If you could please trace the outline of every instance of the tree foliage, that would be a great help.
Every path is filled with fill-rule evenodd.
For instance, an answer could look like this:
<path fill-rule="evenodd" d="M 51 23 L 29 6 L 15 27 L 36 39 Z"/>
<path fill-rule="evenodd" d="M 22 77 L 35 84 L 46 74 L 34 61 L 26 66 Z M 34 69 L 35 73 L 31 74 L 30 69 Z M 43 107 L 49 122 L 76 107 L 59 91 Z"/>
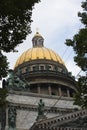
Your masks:
<path fill-rule="evenodd" d="M 1 126 L 1 130 L 5 130 L 6 120 L 6 107 L 8 103 L 6 100 L 7 94 L 8 93 L 6 89 L 4 88 L 0 88 L 0 116 Z"/>
<path fill-rule="evenodd" d="M 83 108 L 87 108 L 87 77 L 83 76 L 81 76 L 78 80 L 78 85 L 77 89 L 78 91 L 74 96 L 74 100 L 75 100 L 74 104 L 77 104 Z"/>
<path fill-rule="evenodd" d="M 5 108 L 7 103 L 6 100 L 7 94 L 7 90 L 6 89 L 0 88 L 0 108 Z"/>
<path fill-rule="evenodd" d="M 2 55 L 1 51 L 0 54 L 0 79 L 2 79 L 2 75 L 4 77 L 6 77 L 8 68 L 8 65 L 6 56 Z"/>
<path fill-rule="evenodd" d="M 74 47 L 73 48 L 73 49 L 76 55 L 75 54 L 74 60 L 77 64 L 85 73 L 86 75 L 87 71 L 87 0 L 81 3 L 83 4 L 81 5 L 83 9 L 83 10 L 82 14 L 80 11 L 78 14 L 78 18 L 79 16 L 82 23 L 83 25 L 84 23 L 84 27 L 79 30 L 78 33 L 73 36 L 73 39 L 66 39 L 65 45 L 66 44 L 68 46 Z M 76 104 L 82 107 L 83 108 L 87 108 L 87 75 L 85 76 L 81 76 L 78 80 L 78 91 L 74 97 L 75 101 L 75 105 Z"/>
<path fill-rule="evenodd" d="M 74 60 L 77 64 L 83 71 L 87 71 L 87 0 L 84 2 L 82 2 L 82 8 L 84 9 L 83 13 L 80 13 L 79 11 L 78 16 L 82 18 L 80 19 L 83 24 L 84 24 L 84 28 L 80 29 L 78 33 L 73 36 L 73 39 L 67 39 L 65 43 L 66 45 L 71 46 L 72 46 L 74 51 L 75 51 L 76 55 L 74 58 Z"/>
<path fill-rule="evenodd" d="M 30 28 L 32 20 L 31 18 L 32 14 L 32 10 L 34 7 L 35 3 L 37 3 L 41 0 L 20 0 L 22 1 L 14 0 L 1 0 L 0 3 L 0 54 L 3 55 L 3 51 L 6 52 L 15 51 L 15 47 L 21 43 L 23 42 L 23 41 L 30 32 L 31 34 L 31 28 Z M 3 56 L 5 61 L 6 62 L 7 58 Z M 6 64 L 6 69 L 8 68 L 6 63 L 5 65 L 3 66 L 5 67 Z M 4 76 L 4 75 L 0 73 L 1 76 L 0 77 Z M 2 68 L 2 66 L 0 63 L 0 67 Z M 2 60 L 0 61 L 1 63 L 2 61 Z"/>

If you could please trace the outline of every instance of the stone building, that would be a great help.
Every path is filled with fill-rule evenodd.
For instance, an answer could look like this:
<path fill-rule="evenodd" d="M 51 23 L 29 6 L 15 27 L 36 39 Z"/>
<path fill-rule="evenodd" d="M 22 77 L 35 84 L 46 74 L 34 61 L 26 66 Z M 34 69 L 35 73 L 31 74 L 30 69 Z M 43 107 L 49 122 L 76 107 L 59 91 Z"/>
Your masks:
<path fill-rule="evenodd" d="M 33 47 L 24 52 L 18 59 L 15 65 L 14 70 L 13 72 L 10 72 L 10 76 L 8 79 L 8 86 L 7 86 L 9 93 L 7 99 L 8 103 L 9 101 L 8 107 L 6 111 L 6 130 L 11 129 L 9 125 L 10 124 L 13 129 L 16 128 L 17 130 L 42 129 L 46 130 L 51 129 L 60 129 L 62 130 L 66 128 L 68 130 L 68 128 L 74 130 L 78 128 L 80 129 L 81 125 L 76 126 L 77 123 L 75 123 L 76 120 L 81 119 L 87 120 L 87 110 L 82 111 L 78 106 L 74 105 L 73 104 L 73 94 L 77 91 L 76 86 L 76 82 L 74 78 L 68 71 L 61 57 L 52 50 L 48 48 L 44 47 L 44 39 L 37 31 L 32 40 L 32 43 Z M 38 115 L 38 104 L 40 100 L 41 98 L 45 105 L 44 110 L 44 118 L 43 116 L 37 119 Z M 14 117 L 15 123 L 16 124 L 9 123 L 10 121 L 9 113 L 11 112 L 15 113 L 15 119 Z M 85 121 L 85 125 L 83 126 L 81 130 L 84 128 L 86 129 L 87 125 L 87 121 Z M 13 119 L 12 116 L 11 119 Z M 72 124 L 74 125 L 69 125 Z M 11 110 L 12 107 L 12 111 Z"/>

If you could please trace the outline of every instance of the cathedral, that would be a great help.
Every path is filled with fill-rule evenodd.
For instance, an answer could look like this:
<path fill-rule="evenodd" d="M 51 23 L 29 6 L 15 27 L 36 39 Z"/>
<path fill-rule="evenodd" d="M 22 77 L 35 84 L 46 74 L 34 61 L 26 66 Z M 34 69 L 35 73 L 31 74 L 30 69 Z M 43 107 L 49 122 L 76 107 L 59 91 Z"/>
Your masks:
<path fill-rule="evenodd" d="M 77 85 L 75 79 L 68 70 L 65 65 L 65 64 L 59 55 L 52 50 L 44 46 L 44 39 L 39 32 L 36 32 L 36 33 L 32 39 L 32 47 L 21 54 L 17 60 L 14 67 L 14 70 L 9 70 L 9 76 L 7 80 L 7 84 L 6 86 L 8 90 L 8 95 L 6 100 L 8 101 L 8 105 L 6 111 L 6 123 L 5 130 L 87 130 L 87 110 L 82 110 L 79 106 L 75 105 L 74 106 L 73 97 L 74 93 L 76 93 L 77 89 Z"/>

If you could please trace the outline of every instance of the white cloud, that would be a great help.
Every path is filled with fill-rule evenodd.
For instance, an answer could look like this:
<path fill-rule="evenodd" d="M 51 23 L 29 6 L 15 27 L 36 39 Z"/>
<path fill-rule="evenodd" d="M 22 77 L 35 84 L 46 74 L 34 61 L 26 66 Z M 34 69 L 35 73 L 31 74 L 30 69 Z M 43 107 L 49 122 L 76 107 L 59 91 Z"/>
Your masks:
<path fill-rule="evenodd" d="M 77 66 L 75 64 L 73 61 L 74 60 L 68 60 L 66 66 L 67 67 L 69 72 L 73 72 L 71 73 L 76 77 L 78 73 L 79 73 L 81 69 Z"/>
<path fill-rule="evenodd" d="M 79 2 L 75 2 L 79 0 L 60 0 L 62 1 L 54 0 L 42 0 L 44 1 L 40 1 L 42 2 L 36 5 L 38 6 L 36 6 L 34 11 L 33 12 L 33 19 L 34 21 L 32 25 L 32 28 L 34 28 L 34 26 L 39 26 L 41 29 L 42 30 L 45 32 L 45 31 L 49 32 L 48 35 L 50 32 L 51 31 L 52 31 L 56 29 L 57 28 L 61 29 L 61 27 L 65 27 L 66 25 L 70 25 L 72 26 L 78 22 L 79 21 L 77 15 L 77 13 L 80 9 L 81 11 L 80 2 L 80 0 L 79 1 Z"/>

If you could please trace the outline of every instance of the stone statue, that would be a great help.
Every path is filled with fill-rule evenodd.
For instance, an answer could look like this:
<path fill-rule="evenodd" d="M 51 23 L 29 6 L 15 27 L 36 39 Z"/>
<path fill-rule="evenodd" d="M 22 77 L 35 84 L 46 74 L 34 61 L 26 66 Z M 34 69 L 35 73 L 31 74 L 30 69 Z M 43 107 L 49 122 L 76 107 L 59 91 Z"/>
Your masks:
<path fill-rule="evenodd" d="M 9 72 L 9 76 L 7 80 L 7 87 L 8 85 L 11 89 L 13 87 L 14 83 L 14 75 L 13 70 L 12 70 L 7 71 Z"/>
<path fill-rule="evenodd" d="M 27 90 L 25 89 L 29 90 L 29 83 L 19 75 L 21 75 L 18 71 L 18 74 L 14 74 L 14 71 L 13 70 L 9 70 L 9 76 L 6 82 L 6 85 L 7 89 L 20 90 Z"/>
<path fill-rule="evenodd" d="M 14 106 L 10 106 L 12 107 L 9 107 L 8 114 L 8 123 L 9 129 L 7 130 L 16 130 L 16 117 L 17 113 L 16 112 L 16 108 Z"/>
<path fill-rule="evenodd" d="M 44 109 L 45 105 L 43 101 L 42 100 L 41 98 L 40 101 L 38 104 L 38 115 L 39 115 L 43 116 L 44 114 Z"/>
<path fill-rule="evenodd" d="M 39 120 L 45 119 L 46 117 L 44 114 L 44 109 L 45 111 L 44 107 L 45 109 L 45 105 L 43 101 L 42 100 L 41 98 L 38 104 L 38 115 L 36 120 L 38 121 Z"/>

